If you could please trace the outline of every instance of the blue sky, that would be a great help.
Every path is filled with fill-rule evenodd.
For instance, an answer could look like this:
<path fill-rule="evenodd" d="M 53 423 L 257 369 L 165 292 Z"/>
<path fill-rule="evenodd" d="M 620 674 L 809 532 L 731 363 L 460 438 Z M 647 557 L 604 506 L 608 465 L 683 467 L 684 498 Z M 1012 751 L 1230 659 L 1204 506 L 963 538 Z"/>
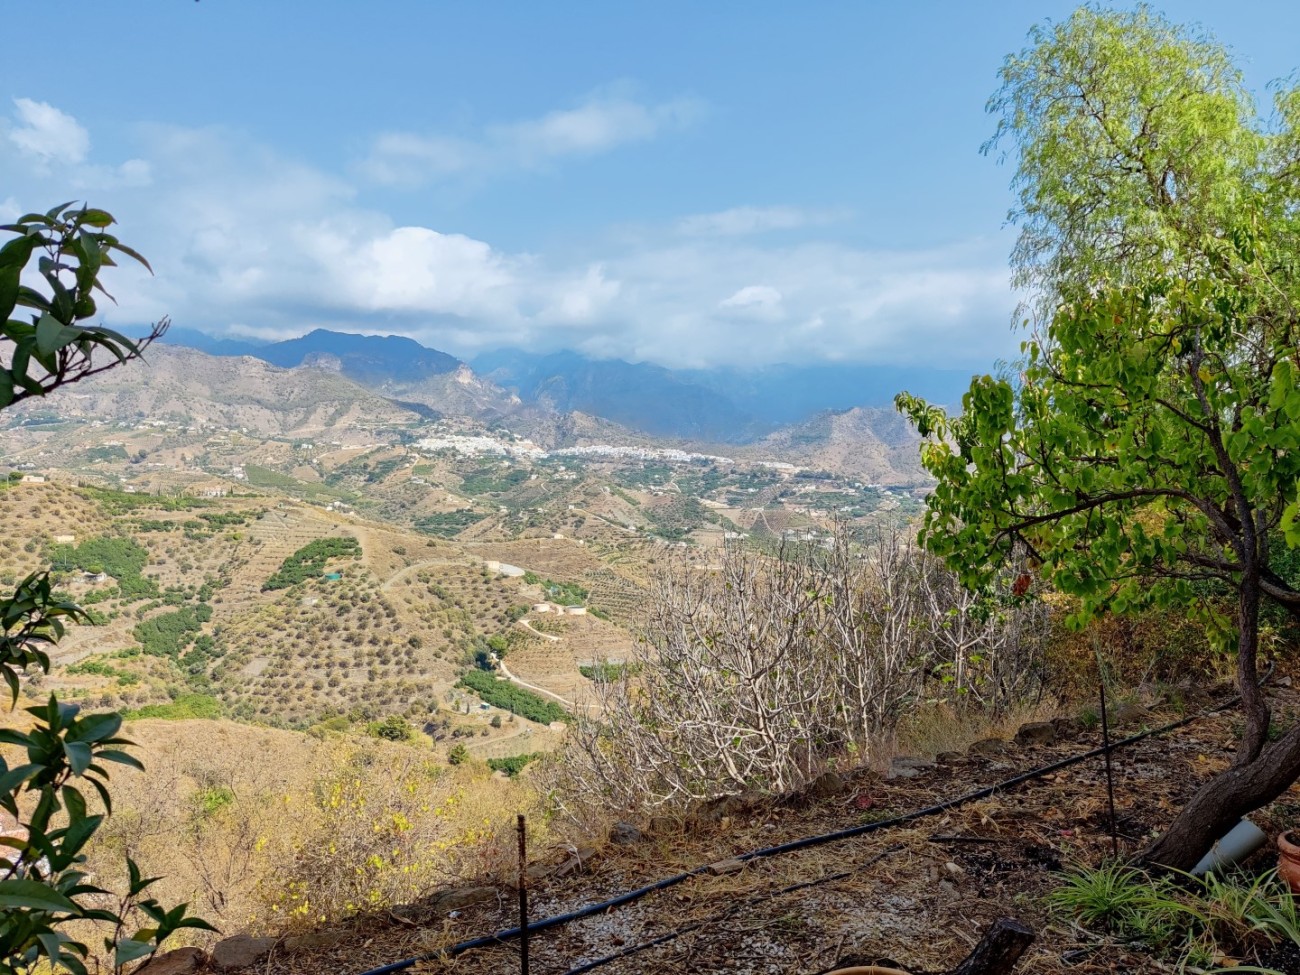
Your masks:
<path fill-rule="evenodd" d="M 116 213 L 121 237 L 152 258 L 156 277 L 120 272 L 110 322 L 126 326 L 170 314 L 178 325 L 212 332 L 286 338 L 317 326 L 408 335 L 461 356 L 501 345 L 562 348 L 676 366 L 832 361 L 984 367 L 1015 349 L 1006 262 L 1015 232 L 1003 227 L 1011 170 L 978 153 L 993 124 L 982 111 L 1004 54 L 1021 47 L 1032 23 L 1068 16 L 1072 3 L 440 3 L 427 0 L 208 0 L 114 3 L 8 4 L 3 17 L 11 48 L 32 53 L 0 62 L 0 219 L 78 196 Z M 1229 46 L 1255 89 L 1299 66 L 1300 8 L 1287 3 L 1179 3 L 1161 7 L 1172 20 L 1201 22 Z"/>

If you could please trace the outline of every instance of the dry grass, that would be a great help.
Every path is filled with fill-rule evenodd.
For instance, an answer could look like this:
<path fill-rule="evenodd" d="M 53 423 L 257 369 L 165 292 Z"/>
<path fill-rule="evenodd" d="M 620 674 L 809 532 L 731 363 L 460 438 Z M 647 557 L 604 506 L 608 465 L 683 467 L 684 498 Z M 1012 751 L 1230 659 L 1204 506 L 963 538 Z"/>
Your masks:
<path fill-rule="evenodd" d="M 322 742 L 302 734 L 221 722 L 194 721 L 129 723 L 127 730 L 148 772 L 120 771 L 113 778 L 114 813 L 94 840 L 90 865 L 100 884 L 113 889 L 122 878 L 122 854 L 132 855 L 147 875 L 163 877 L 153 892 L 164 903 L 186 902 L 228 934 L 244 930 L 275 933 L 334 922 L 351 915 L 417 900 L 432 889 L 468 877 L 494 877 L 513 854 L 515 814 L 525 812 L 540 829 L 536 797 L 524 779 L 507 780 L 474 761 L 455 769 L 434 765 L 426 748 L 336 735 Z"/>
<path fill-rule="evenodd" d="M 963 752 L 976 741 L 993 738 L 1011 740 L 1022 725 L 1029 722 L 1045 721 L 1064 712 L 1062 702 L 1053 698 L 1045 698 L 1037 703 L 1023 703 L 1002 714 L 994 715 L 977 708 L 957 709 L 946 703 L 926 704 L 904 717 L 891 741 L 883 742 L 872 756 L 887 765 L 890 757 L 901 754 L 932 756 L 945 752 Z"/>

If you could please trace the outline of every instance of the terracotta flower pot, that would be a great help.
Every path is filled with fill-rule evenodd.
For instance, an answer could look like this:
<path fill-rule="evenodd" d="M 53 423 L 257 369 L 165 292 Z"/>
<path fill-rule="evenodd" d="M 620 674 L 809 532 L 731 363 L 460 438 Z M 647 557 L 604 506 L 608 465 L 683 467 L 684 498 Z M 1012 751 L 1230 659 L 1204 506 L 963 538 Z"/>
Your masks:
<path fill-rule="evenodd" d="M 1296 836 L 1294 831 L 1288 831 L 1279 835 L 1277 842 L 1279 850 L 1278 874 L 1287 882 L 1293 894 L 1300 894 L 1300 837 Z"/>

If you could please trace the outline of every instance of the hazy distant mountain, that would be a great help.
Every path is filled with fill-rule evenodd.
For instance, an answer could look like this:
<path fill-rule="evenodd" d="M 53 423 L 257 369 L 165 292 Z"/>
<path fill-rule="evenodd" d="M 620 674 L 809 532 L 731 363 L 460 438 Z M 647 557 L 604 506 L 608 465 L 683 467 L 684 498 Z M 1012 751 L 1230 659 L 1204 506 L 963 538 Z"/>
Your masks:
<path fill-rule="evenodd" d="M 318 329 L 298 338 L 267 344 L 212 338 L 196 331 L 176 330 L 166 336 L 169 343 L 186 345 L 217 355 L 250 355 L 282 367 L 308 365 L 340 374 L 386 397 L 417 406 L 427 417 L 436 414 L 549 428 L 568 414 L 579 413 L 653 436 L 702 443 L 740 444 L 754 441 L 788 424 L 801 423 L 822 411 L 885 407 L 891 409 L 894 396 L 903 389 L 944 405 L 956 405 L 970 382 L 971 370 L 861 365 L 772 366 L 759 369 L 674 370 L 651 364 L 591 358 L 570 351 L 539 355 L 508 348 L 476 356 L 472 369 L 453 356 L 399 336 L 369 336 Z"/>
<path fill-rule="evenodd" d="M 284 341 L 267 343 L 244 340 L 216 338 L 195 330 L 172 328 L 163 339 L 169 344 L 185 346 L 218 356 L 249 355 L 288 369 L 305 363 L 332 369 L 355 381 L 370 386 L 379 386 L 385 383 L 411 383 L 455 371 L 462 363 L 447 353 L 425 347 L 413 339 L 397 336 L 374 336 L 317 329 L 305 335 Z"/>
<path fill-rule="evenodd" d="M 162 345 L 152 348 L 139 368 L 112 370 L 95 381 L 59 390 L 57 400 L 32 400 L 22 406 L 35 411 L 56 406 L 62 416 L 110 420 L 164 420 L 244 430 L 264 436 L 292 435 L 307 437 L 417 424 L 420 416 L 338 374 L 312 369 L 282 369 L 253 358 L 209 355 L 192 349 Z"/>
<path fill-rule="evenodd" d="M 971 379 L 971 370 L 859 365 L 775 366 L 758 369 L 673 370 L 650 364 L 635 364 L 616 359 L 593 360 L 571 351 L 539 356 L 512 350 L 500 350 L 475 357 L 473 367 L 499 385 L 514 389 L 525 402 L 542 404 L 561 411 L 577 410 L 603 416 L 630 427 L 661 436 L 735 443 L 752 441 L 779 426 L 799 422 L 821 411 L 868 407 L 892 407 L 894 396 L 903 389 L 944 405 L 958 404 Z"/>
<path fill-rule="evenodd" d="M 889 485 L 924 484 L 932 480 L 919 463 L 920 438 L 910 424 L 891 407 L 869 408 L 856 407 L 842 411 L 825 411 L 796 424 L 779 430 L 743 448 L 746 454 L 769 455 L 800 466 L 836 472 L 868 482 Z"/>
<path fill-rule="evenodd" d="M 373 336 L 316 329 L 304 336 L 263 346 L 249 353 L 275 365 L 290 367 L 305 364 L 332 366 L 337 362 L 337 370 L 349 378 L 369 386 L 380 386 L 386 383 L 411 383 L 455 371 L 462 363 L 449 354 L 426 347 L 412 339 L 398 336 Z"/>
<path fill-rule="evenodd" d="M 181 346 L 216 356 L 228 356 L 257 355 L 258 351 L 265 347 L 268 343 L 238 339 L 218 338 L 197 330 L 172 326 L 165 334 L 161 341 L 166 344 Z"/>
<path fill-rule="evenodd" d="M 694 382 L 728 398 L 738 409 L 752 414 L 761 421 L 773 425 L 795 423 L 823 410 L 845 410 L 855 407 L 892 407 L 897 392 L 907 391 L 941 405 L 957 405 L 969 385 L 974 370 L 844 364 L 803 366 L 777 365 L 746 371 L 732 369 L 694 370 L 677 373 L 683 380 Z"/>
<path fill-rule="evenodd" d="M 656 436 L 723 442 L 743 442 L 765 431 L 758 419 L 721 394 L 668 369 L 650 364 L 634 364 L 619 360 L 591 360 L 571 351 L 538 356 L 514 350 L 501 350 L 476 357 L 474 369 L 498 385 L 515 390 L 522 400 L 562 413 L 579 412 L 601 417 Z"/>

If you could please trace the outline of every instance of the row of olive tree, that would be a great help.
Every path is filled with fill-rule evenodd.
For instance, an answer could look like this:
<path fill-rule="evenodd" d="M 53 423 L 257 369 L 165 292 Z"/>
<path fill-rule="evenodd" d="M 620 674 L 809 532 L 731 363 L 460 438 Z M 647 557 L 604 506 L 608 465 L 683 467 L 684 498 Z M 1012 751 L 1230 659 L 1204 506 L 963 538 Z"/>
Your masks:
<path fill-rule="evenodd" d="M 827 551 L 818 546 L 787 546 L 774 558 L 734 544 L 723 552 L 719 566 L 703 569 L 682 563 L 657 575 L 648 600 L 644 636 L 625 667 L 605 669 L 614 679 L 595 684 L 599 708 L 579 712 L 556 770 L 560 796 L 618 810 L 673 805 L 755 790 L 779 793 L 799 788 L 834 760 L 866 760 L 871 750 L 924 695 L 945 694 L 997 708 L 1036 690 L 1037 664 L 1049 621 L 1042 601 L 1011 597 L 1007 584 L 969 591 L 937 560 L 917 548 L 907 529 L 893 528 L 868 547 L 853 544 L 841 530 Z"/>

